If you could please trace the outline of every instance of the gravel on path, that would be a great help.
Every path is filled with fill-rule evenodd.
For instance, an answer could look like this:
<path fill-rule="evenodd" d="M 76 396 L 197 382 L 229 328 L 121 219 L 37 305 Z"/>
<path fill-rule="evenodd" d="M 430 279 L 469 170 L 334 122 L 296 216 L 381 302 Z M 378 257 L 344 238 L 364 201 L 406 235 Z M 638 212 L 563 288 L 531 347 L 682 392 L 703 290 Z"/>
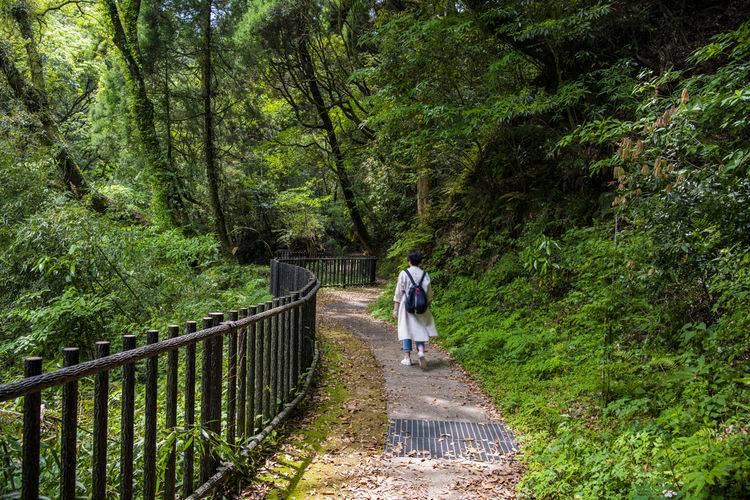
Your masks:
<path fill-rule="evenodd" d="M 427 345 L 428 369 L 422 372 L 416 364 L 410 367 L 399 364 L 402 354 L 394 325 L 370 317 L 366 307 L 382 293 L 382 288 L 363 288 L 326 291 L 318 316 L 343 328 L 364 341 L 364 346 L 371 350 L 379 366 L 374 372 L 383 372 L 385 384 L 388 418 L 443 420 L 456 420 L 483 423 L 502 420 L 492 404 L 443 348 Z M 429 459 L 413 457 L 389 457 L 380 453 L 361 457 L 360 464 L 349 471 L 347 480 L 337 494 L 338 498 L 371 498 L 376 499 L 419 498 L 431 499 L 496 498 L 515 498 L 515 487 L 522 473 L 522 467 L 512 454 L 505 455 L 502 460 L 494 463 L 478 462 L 461 459 Z"/>

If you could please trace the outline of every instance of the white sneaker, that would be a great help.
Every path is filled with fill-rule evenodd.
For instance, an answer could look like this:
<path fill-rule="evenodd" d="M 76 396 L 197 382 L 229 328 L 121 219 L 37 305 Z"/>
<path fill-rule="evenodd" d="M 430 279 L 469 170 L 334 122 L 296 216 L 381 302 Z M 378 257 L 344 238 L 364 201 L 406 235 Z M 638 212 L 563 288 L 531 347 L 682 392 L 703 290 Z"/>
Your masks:
<path fill-rule="evenodd" d="M 401 364 L 405 366 L 411 366 L 412 363 L 410 358 L 405 358 L 401 360 Z"/>
<path fill-rule="evenodd" d="M 424 371 L 425 370 L 427 369 L 427 361 L 423 353 L 419 357 L 419 363 L 420 369 Z"/>

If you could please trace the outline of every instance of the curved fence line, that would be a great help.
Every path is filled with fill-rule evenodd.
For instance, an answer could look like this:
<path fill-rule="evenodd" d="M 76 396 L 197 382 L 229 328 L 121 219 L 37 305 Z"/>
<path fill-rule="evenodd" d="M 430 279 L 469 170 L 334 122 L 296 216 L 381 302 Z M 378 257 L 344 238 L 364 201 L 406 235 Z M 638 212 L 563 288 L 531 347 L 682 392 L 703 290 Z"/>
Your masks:
<path fill-rule="evenodd" d="M 315 369 L 319 360 L 319 352 L 316 345 L 313 361 L 310 370 L 308 370 L 302 389 L 292 402 L 287 405 L 283 411 L 276 415 L 272 421 L 259 433 L 252 437 L 248 443 L 243 447 L 242 454 L 246 456 L 266 438 L 297 406 L 306 395 L 310 387 Z M 236 467 L 232 462 L 226 462 L 220 467 L 215 475 L 197 489 L 187 500 L 199 499 L 206 496 L 225 480 Z"/>
<path fill-rule="evenodd" d="M 321 286 L 338 286 L 342 287 L 353 286 L 364 286 L 376 283 L 376 258 L 368 256 L 345 256 L 343 257 L 291 257 L 274 259 L 281 264 L 290 264 L 310 270 L 318 279 Z M 275 295 L 283 290 L 271 288 L 271 292 Z M 272 263 L 271 275 L 276 272 Z"/>
<path fill-rule="evenodd" d="M 233 467 L 220 461 L 221 446 L 245 454 L 260 443 L 306 394 L 317 358 L 315 343 L 315 312 L 317 292 L 321 284 L 313 272 L 299 265 L 274 259 L 271 263 L 272 301 L 229 312 L 227 321 L 223 313 L 213 313 L 203 318 L 201 331 L 195 321 L 189 321 L 182 336 L 177 325 L 168 326 L 168 339 L 159 341 L 159 331 L 146 331 L 147 345 L 136 347 L 136 335 L 124 335 L 122 352 L 109 354 L 110 342 L 96 342 L 97 358 L 80 364 L 78 348 L 63 349 L 64 368 L 43 374 L 41 357 L 25 358 L 25 378 L 0 386 L 0 402 L 23 397 L 23 437 L 21 449 L 21 499 L 37 499 L 41 493 L 65 499 L 76 498 L 79 446 L 79 380 L 93 376 L 93 428 L 89 494 L 94 498 L 105 498 L 111 491 L 106 477 L 114 471 L 107 458 L 119 451 L 118 477 L 120 498 L 129 499 L 134 497 L 134 449 L 136 430 L 143 435 L 141 497 L 152 500 L 158 491 L 166 499 L 178 496 L 194 498 L 207 494 L 225 479 Z M 61 417 L 58 492 L 40 492 L 40 459 L 42 396 L 45 389 L 60 395 Z M 119 419 L 110 419 L 110 373 L 119 368 Z M 180 431 L 186 436 L 178 459 L 175 435 Z M 157 437 L 165 438 L 162 448 L 157 454 Z M 179 398 L 182 404 L 181 423 L 177 421 Z M 158 405 L 163 404 L 163 421 L 158 418 Z M 164 471 L 157 476 L 157 458 Z M 135 415 L 136 401 L 139 405 L 138 423 Z"/>

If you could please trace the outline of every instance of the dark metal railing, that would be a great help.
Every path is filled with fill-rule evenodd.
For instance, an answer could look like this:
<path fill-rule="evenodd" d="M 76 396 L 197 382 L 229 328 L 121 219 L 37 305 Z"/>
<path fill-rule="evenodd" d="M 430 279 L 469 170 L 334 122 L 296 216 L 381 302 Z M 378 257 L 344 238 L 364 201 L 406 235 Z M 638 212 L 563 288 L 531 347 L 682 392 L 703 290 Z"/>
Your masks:
<path fill-rule="evenodd" d="M 283 249 L 279 249 L 275 251 L 274 256 L 277 259 L 283 259 L 305 257 L 311 258 L 328 257 L 333 256 L 329 253 L 325 252 L 312 252 L 301 250 Z"/>
<path fill-rule="evenodd" d="M 362 286 L 376 284 L 376 258 L 367 256 L 344 256 L 342 257 L 294 257 L 275 259 L 279 263 L 290 264 L 308 269 L 317 277 L 321 286 Z M 270 292 L 275 294 L 280 291 L 272 288 Z M 275 271 L 273 265 L 271 270 L 272 276 Z"/>
<path fill-rule="evenodd" d="M 177 325 L 168 326 L 168 338 L 160 341 L 158 330 L 146 332 L 146 345 L 136 347 L 137 336 L 124 335 L 121 352 L 110 354 L 110 342 L 96 342 L 96 359 L 80 363 L 78 348 L 63 348 L 63 368 L 42 374 L 42 358 L 25 358 L 25 378 L 0 386 L 0 402 L 23 397 L 23 437 L 21 447 L 21 499 L 37 499 L 40 495 L 69 499 L 76 498 L 79 443 L 79 380 L 93 376 L 93 445 L 91 465 L 91 483 L 85 486 L 93 498 L 104 498 L 114 492 L 107 489 L 107 474 L 119 475 L 120 498 L 131 499 L 134 494 L 134 442 L 137 419 L 142 418 L 142 498 L 155 499 L 158 481 L 161 497 L 173 498 L 179 494 L 182 498 L 197 498 L 211 494 L 226 481 L 236 467 L 233 462 L 220 463 L 219 441 L 240 454 L 248 454 L 286 417 L 305 395 L 317 360 L 315 341 L 315 319 L 316 297 L 320 284 L 313 272 L 295 264 L 273 260 L 271 277 L 272 301 L 229 312 L 228 319 L 220 312 L 203 318 L 201 331 L 195 321 L 188 321 L 182 336 Z M 40 491 L 40 461 L 42 390 L 59 387 L 61 416 L 59 467 L 59 491 Z M 111 426 L 109 420 L 110 372 L 120 368 L 120 419 Z M 174 439 L 164 439 L 161 451 L 156 437 L 181 430 L 186 432 L 199 431 L 202 438 L 186 439 L 179 459 Z M 136 415 L 137 385 L 136 369 L 139 363 L 145 363 L 143 377 L 143 415 Z M 111 469 L 107 459 L 112 441 L 119 444 L 119 467 Z M 160 390 L 164 391 L 163 419 L 158 416 Z M 182 421 L 178 422 L 178 395 L 182 388 Z M 195 391 L 199 368 L 200 388 Z M 160 356 L 166 357 L 166 363 L 159 364 Z M 162 464 L 157 474 L 157 457 Z"/>

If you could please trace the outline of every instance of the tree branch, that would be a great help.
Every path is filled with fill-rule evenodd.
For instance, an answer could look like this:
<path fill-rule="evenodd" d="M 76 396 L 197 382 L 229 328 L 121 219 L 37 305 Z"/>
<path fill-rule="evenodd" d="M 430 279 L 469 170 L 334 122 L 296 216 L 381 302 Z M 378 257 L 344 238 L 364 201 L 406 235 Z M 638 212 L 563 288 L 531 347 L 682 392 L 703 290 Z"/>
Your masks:
<path fill-rule="evenodd" d="M 38 14 L 39 17 L 43 17 L 50 12 L 54 11 L 58 11 L 69 5 L 76 5 L 80 8 L 80 4 L 89 5 L 94 5 L 95 3 L 94 1 L 82 0 L 66 0 L 57 5 L 50 6 L 45 9 Z"/>

